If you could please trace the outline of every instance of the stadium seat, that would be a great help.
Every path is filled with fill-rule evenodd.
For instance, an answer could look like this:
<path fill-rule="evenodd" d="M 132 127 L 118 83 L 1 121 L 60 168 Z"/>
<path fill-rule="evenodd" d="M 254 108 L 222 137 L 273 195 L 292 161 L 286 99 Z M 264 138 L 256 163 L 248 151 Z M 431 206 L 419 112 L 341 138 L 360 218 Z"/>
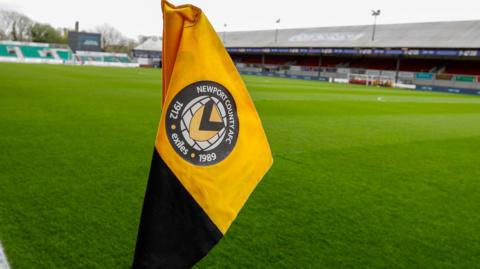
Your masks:
<path fill-rule="evenodd" d="M 46 47 L 40 47 L 24 45 L 19 45 L 20 48 L 24 57 L 27 58 L 39 58 L 52 59 L 54 58 L 50 50 Z"/>
<path fill-rule="evenodd" d="M 15 51 L 10 49 L 9 46 L 2 44 L 0 44 L 0 57 L 17 57 Z"/>
<path fill-rule="evenodd" d="M 447 64 L 444 72 L 446 73 L 453 74 L 474 75 L 480 75 L 480 61 L 452 61 L 448 63 Z"/>
<path fill-rule="evenodd" d="M 130 59 L 127 54 L 123 53 L 100 52 L 90 51 L 77 51 L 76 56 L 77 60 L 86 64 L 90 65 L 113 66 L 136 66 Z"/>
<path fill-rule="evenodd" d="M 125 63 L 131 63 L 130 59 L 128 57 L 124 56 L 120 57 L 117 57 L 120 62 Z"/>
<path fill-rule="evenodd" d="M 56 50 L 57 54 L 60 58 L 61 59 L 67 61 L 65 60 L 69 60 L 71 59 L 71 55 L 72 55 L 71 51 L 67 50 Z"/>
<path fill-rule="evenodd" d="M 442 65 L 444 61 L 440 60 L 428 59 L 405 59 L 400 61 L 400 71 L 422 72 L 430 72 L 435 71 L 438 67 Z"/>
<path fill-rule="evenodd" d="M 103 59 L 103 61 L 108 62 L 118 62 L 120 61 L 116 58 L 118 57 L 112 56 L 104 56 Z"/>
<path fill-rule="evenodd" d="M 359 59 L 354 59 L 350 62 L 349 67 L 354 68 L 372 69 L 377 70 L 396 70 L 396 59 L 378 58 L 357 58 Z"/>

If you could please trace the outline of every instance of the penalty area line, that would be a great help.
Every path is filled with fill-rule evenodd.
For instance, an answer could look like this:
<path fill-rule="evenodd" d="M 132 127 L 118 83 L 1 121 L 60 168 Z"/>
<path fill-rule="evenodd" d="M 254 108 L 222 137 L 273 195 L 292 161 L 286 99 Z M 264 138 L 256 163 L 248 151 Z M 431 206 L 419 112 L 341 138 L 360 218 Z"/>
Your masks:
<path fill-rule="evenodd" d="M 10 269 L 10 267 L 6 256 L 2 245 L 0 241 L 0 269 Z"/>

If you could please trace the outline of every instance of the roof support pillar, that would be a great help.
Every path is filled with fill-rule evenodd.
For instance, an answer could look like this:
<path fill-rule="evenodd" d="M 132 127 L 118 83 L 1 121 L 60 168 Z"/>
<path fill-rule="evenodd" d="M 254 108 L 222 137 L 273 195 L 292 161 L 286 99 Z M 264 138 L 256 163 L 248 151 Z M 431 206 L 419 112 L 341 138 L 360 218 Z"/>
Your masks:
<path fill-rule="evenodd" d="M 322 67 L 321 69 L 322 63 L 322 55 L 319 55 L 318 64 L 318 77 L 322 76 L 321 75 Z"/>
<path fill-rule="evenodd" d="M 261 60 L 262 64 L 262 71 L 264 71 L 265 67 L 265 55 L 266 54 L 262 53 L 262 62 Z"/>
<path fill-rule="evenodd" d="M 395 79 L 395 83 L 398 83 L 399 70 L 400 68 L 401 56 L 397 56 L 396 70 Z"/>

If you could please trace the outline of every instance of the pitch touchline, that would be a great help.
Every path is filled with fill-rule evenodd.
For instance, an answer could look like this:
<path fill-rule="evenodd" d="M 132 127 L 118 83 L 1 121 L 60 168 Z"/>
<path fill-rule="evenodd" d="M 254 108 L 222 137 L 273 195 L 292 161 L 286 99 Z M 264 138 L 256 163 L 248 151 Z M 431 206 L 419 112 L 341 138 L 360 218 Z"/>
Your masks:
<path fill-rule="evenodd" d="M 9 262 L 8 264 L 7 258 L 4 252 L 1 242 L 0 243 L 0 269 L 10 269 Z"/>

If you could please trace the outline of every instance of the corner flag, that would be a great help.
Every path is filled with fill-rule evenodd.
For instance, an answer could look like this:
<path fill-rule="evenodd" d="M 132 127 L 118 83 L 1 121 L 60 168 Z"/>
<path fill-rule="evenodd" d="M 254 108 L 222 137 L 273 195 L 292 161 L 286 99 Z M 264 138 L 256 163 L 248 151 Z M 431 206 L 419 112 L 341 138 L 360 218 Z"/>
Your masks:
<path fill-rule="evenodd" d="M 191 5 L 174 6 L 162 0 L 164 26 L 163 30 L 162 71 L 162 111 L 140 223 L 134 260 L 132 268 L 189 268 L 204 257 L 226 232 L 258 183 L 269 169 L 273 162 L 268 142 L 255 107 L 241 78 L 219 38 L 206 17 L 199 8 Z"/>

